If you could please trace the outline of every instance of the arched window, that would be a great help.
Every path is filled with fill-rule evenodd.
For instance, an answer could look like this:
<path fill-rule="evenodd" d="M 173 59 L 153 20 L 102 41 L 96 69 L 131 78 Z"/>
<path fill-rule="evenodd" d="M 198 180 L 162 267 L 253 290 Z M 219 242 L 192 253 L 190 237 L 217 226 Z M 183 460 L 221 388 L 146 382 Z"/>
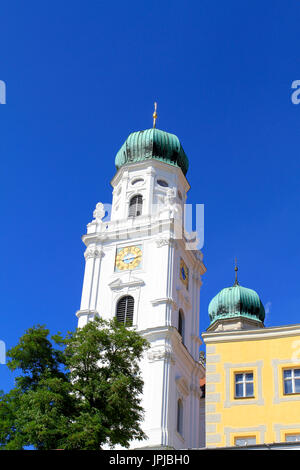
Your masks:
<path fill-rule="evenodd" d="M 178 331 L 182 338 L 182 342 L 184 343 L 184 322 L 185 324 L 184 318 L 184 314 L 182 310 L 180 308 L 178 315 Z"/>
<path fill-rule="evenodd" d="M 124 296 L 117 302 L 116 317 L 118 322 L 123 324 L 126 326 L 132 326 L 133 322 L 134 302 L 134 298 L 131 296 Z"/>
<path fill-rule="evenodd" d="M 136 217 L 142 215 L 142 211 L 143 199 L 141 195 L 137 195 L 131 198 L 129 205 L 129 217 Z"/>
<path fill-rule="evenodd" d="M 181 399 L 178 399 L 177 404 L 177 432 L 181 435 L 183 435 L 183 404 Z"/>

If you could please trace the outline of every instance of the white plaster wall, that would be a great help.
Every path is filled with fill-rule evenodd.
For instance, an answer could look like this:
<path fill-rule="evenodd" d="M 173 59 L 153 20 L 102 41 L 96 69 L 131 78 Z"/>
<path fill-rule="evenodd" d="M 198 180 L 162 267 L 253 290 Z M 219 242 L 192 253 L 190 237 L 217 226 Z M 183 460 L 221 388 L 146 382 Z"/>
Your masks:
<path fill-rule="evenodd" d="M 183 240 L 175 240 L 168 214 L 164 212 L 162 197 L 166 197 L 168 189 L 172 188 L 178 203 L 178 189 L 183 194 L 182 204 L 185 199 L 189 186 L 180 169 L 152 160 L 123 167 L 113 179 L 113 208 L 110 222 L 93 221 L 88 226 L 88 233 L 82 238 L 87 247 L 85 254 L 86 261 L 81 304 L 78 314 L 78 327 L 83 326 L 97 312 L 104 319 L 114 318 L 118 300 L 125 295 L 132 295 L 135 301 L 134 308 L 134 327 L 149 340 L 151 347 L 140 364 L 145 384 L 142 405 L 146 411 L 143 428 L 150 439 L 141 443 L 133 442 L 131 447 L 158 446 L 169 446 L 177 449 L 195 447 L 200 440 L 199 415 L 199 396 L 197 388 L 203 370 L 198 363 L 199 337 L 199 298 L 201 282 L 200 272 L 206 270 L 192 251 L 186 251 Z M 143 256 L 141 266 L 133 271 L 115 272 L 115 258 L 117 247 L 136 245 L 142 245 Z M 143 212 L 142 217 L 127 219 L 129 200 L 135 194 L 143 194 Z M 177 401 L 180 395 L 184 404 L 184 424 L 183 437 L 179 436 L 176 430 L 177 420 Z M 188 291 L 180 280 L 179 271 L 181 256 L 189 268 L 189 288 Z M 183 310 L 185 317 L 184 346 L 177 331 L 179 307 Z M 157 179 L 162 179 L 168 182 L 170 188 L 165 188 L 157 185 Z M 131 182 L 138 177 L 145 181 L 136 187 Z M 162 204 L 160 208 L 155 203 Z"/>

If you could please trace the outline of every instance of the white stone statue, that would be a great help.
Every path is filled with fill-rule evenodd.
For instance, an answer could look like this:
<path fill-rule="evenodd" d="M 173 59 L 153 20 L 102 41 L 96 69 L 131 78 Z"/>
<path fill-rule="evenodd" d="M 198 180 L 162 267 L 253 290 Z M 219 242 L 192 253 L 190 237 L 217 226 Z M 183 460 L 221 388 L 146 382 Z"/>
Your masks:
<path fill-rule="evenodd" d="M 98 202 L 94 211 L 93 214 L 94 219 L 96 219 L 97 223 L 100 223 L 102 219 L 103 219 L 105 215 L 105 211 L 104 206 L 101 202 Z"/>

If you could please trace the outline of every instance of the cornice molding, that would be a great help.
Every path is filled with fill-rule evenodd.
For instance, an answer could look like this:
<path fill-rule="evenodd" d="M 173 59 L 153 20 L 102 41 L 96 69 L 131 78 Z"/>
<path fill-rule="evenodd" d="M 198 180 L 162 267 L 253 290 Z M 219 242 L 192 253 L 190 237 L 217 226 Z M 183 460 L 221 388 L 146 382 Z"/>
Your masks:
<path fill-rule="evenodd" d="M 153 306 L 162 305 L 160 304 L 164 304 L 171 305 L 176 311 L 178 308 L 178 306 L 176 302 L 173 298 L 160 298 L 158 299 L 154 299 L 150 301 Z"/>
<path fill-rule="evenodd" d="M 143 280 L 135 277 L 133 277 L 127 280 L 123 280 L 120 278 L 115 279 L 115 280 L 108 284 L 111 290 L 115 291 L 116 290 L 121 290 L 125 288 L 140 287 L 144 285 L 145 283 Z"/>
<path fill-rule="evenodd" d="M 161 341 L 169 341 L 169 344 L 172 344 L 172 350 L 177 360 L 181 362 L 187 369 L 194 373 L 195 376 L 199 376 L 199 378 L 203 378 L 205 375 L 205 368 L 198 362 L 194 359 L 186 347 L 182 342 L 182 338 L 178 331 L 175 327 L 171 326 L 160 327 L 152 328 L 140 331 L 138 333 L 150 342 Z"/>
<path fill-rule="evenodd" d="M 202 260 L 203 256 L 202 252 L 198 250 L 186 250 L 186 242 L 184 238 L 178 238 L 174 237 L 174 222 L 172 219 L 158 215 L 154 216 L 148 215 L 136 218 L 126 219 L 95 223 L 91 223 L 89 227 L 88 233 L 82 236 L 82 240 L 87 246 L 91 243 L 100 243 L 130 239 L 134 238 L 136 239 L 148 237 L 153 239 L 153 236 L 159 234 L 162 230 L 166 234 L 153 240 L 156 244 L 158 248 L 167 245 L 175 246 L 184 252 L 195 272 L 201 275 L 206 272 L 206 268 Z M 91 230 L 94 226 L 94 231 Z M 198 281 L 201 283 L 201 279 Z M 151 233 L 149 234 L 149 229 Z"/>
<path fill-rule="evenodd" d="M 83 316 L 88 316 L 90 318 L 95 316 L 96 315 L 100 316 L 99 315 L 98 311 L 94 310 L 86 309 L 82 310 L 78 310 L 76 313 L 76 317 L 79 318 Z"/>
<path fill-rule="evenodd" d="M 219 318 L 212 323 L 207 329 L 207 333 L 215 332 L 217 333 L 222 332 L 226 332 L 250 330 L 256 330 L 264 327 L 263 323 L 259 320 L 255 320 L 247 317 L 243 315 L 233 314 L 232 316 L 228 316 L 225 318 Z"/>
<path fill-rule="evenodd" d="M 93 242 L 114 241 L 125 240 L 129 238 L 133 238 L 145 237 L 145 234 L 149 235 L 149 228 L 151 231 L 150 238 L 162 231 L 169 232 L 169 238 L 171 238 L 173 231 L 173 222 L 168 218 L 164 218 L 157 216 L 146 215 L 135 218 L 129 218 L 104 222 L 98 224 L 92 223 L 90 227 L 95 227 L 95 231 L 88 230 L 88 233 L 84 234 L 82 237 L 83 242 L 87 245 Z"/>
<path fill-rule="evenodd" d="M 296 325 L 291 325 L 275 327 L 271 327 L 248 330 L 230 331 L 208 332 L 202 333 L 202 337 L 205 343 L 225 342 L 242 341 L 260 340 L 293 336 L 300 336 L 300 324 L 294 324 Z"/>
<path fill-rule="evenodd" d="M 177 175 L 180 181 L 184 187 L 186 193 L 191 188 L 187 180 L 182 171 L 180 167 L 173 166 L 167 163 L 154 159 L 147 159 L 147 160 L 139 162 L 128 163 L 124 166 L 119 169 L 111 181 L 111 186 L 115 187 L 124 176 L 125 173 L 129 174 L 131 170 L 146 170 L 150 171 L 150 167 L 152 172 L 155 168 L 164 170 L 167 168 L 168 172 L 171 172 Z"/>

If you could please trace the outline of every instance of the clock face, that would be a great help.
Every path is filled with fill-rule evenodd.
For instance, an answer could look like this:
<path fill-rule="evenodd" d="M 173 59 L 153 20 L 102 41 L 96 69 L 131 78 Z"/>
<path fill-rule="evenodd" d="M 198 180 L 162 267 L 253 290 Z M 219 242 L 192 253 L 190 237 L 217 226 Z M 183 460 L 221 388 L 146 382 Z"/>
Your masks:
<path fill-rule="evenodd" d="M 189 271 L 183 259 L 181 257 L 180 262 L 180 278 L 182 282 L 188 290 L 189 276 Z"/>
<path fill-rule="evenodd" d="M 117 249 L 115 265 L 115 271 L 131 270 L 136 269 L 141 266 L 142 254 L 142 249 L 141 245 L 136 245 L 134 246 L 130 246 Z"/>

